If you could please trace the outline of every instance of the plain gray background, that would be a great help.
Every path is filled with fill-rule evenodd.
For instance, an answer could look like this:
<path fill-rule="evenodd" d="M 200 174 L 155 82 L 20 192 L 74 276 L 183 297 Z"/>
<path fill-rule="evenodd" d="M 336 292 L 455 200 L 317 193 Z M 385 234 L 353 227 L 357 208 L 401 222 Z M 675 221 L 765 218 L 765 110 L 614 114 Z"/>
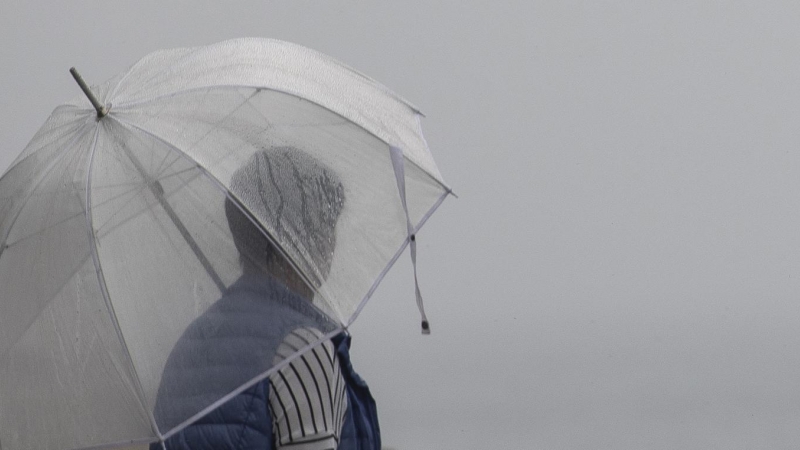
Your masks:
<path fill-rule="evenodd" d="M 553 449 L 796 448 L 800 440 L 800 212 L 800 106 L 800 11 L 795 2 L 640 1 L 392 2 L 314 1 L 80 1 L 58 2 L 4 0 L 0 6 L 0 168 L 7 168 L 56 105 L 81 93 L 67 71 L 74 65 L 93 83 L 100 83 L 155 49 L 202 45 L 233 37 L 260 36 L 292 41 L 322 51 L 375 78 L 423 109 L 426 136 L 443 174 L 461 198 L 448 200 L 420 233 L 419 272 L 433 335 L 420 337 L 409 258 L 403 256 L 353 327 L 355 366 L 369 382 L 378 401 L 385 446 L 400 449 Z"/>

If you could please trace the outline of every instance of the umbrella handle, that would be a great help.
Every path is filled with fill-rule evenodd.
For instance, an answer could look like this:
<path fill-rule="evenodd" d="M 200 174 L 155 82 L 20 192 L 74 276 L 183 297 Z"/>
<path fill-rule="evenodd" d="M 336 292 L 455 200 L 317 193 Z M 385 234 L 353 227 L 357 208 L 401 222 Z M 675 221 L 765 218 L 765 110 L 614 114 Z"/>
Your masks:
<path fill-rule="evenodd" d="M 81 76 L 74 67 L 70 68 L 70 72 L 84 93 L 88 98 L 96 110 L 98 119 L 102 118 L 108 114 L 108 110 L 107 106 L 101 104 Z"/>

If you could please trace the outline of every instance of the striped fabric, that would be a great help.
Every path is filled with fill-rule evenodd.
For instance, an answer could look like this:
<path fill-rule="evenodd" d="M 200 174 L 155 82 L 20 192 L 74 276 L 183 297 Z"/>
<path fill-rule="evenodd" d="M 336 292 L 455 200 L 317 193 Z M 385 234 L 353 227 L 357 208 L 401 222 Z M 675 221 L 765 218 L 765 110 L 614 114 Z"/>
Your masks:
<path fill-rule="evenodd" d="M 338 445 L 347 405 L 345 386 L 340 369 L 338 358 L 331 342 L 327 341 L 315 347 L 269 377 L 270 389 L 269 400 L 277 449 L 294 450 L 335 450 Z M 273 363 L 276 364 L 294 354 L 299 350 L 322 337 L 322 332 L 313 328 L 298 328 L 288 335 L 279 347 Z"/>

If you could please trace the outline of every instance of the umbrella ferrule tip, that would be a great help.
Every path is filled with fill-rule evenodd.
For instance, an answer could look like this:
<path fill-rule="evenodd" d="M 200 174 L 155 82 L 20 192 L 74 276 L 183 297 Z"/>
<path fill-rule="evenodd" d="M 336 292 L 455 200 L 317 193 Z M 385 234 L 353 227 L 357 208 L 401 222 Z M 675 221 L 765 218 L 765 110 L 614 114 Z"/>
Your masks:
<path fill-rule="evenodd" d="M 423 320 L 421 323 L 421 330 L 423 335 L 429 335 L 430 333 L 430 328 L 429 324 L 427 320 Z"/>

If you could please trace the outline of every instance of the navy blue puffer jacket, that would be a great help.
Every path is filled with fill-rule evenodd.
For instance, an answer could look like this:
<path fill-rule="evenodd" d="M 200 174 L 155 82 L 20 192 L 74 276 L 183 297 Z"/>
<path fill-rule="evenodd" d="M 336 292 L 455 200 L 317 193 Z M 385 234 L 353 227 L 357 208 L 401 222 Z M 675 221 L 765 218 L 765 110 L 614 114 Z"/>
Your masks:
<path fill-rule="evenodd" d="M 336 325 L 278 282 L 268 279 L 243 277 L 228 290 L 223 297 L 189 327 L 173 349 L 163 375 L 155 410 L 157 423 L 161 429 L 171 429 L 236 386 L 244 384 L 251 377 L 268 369 L 277 348 L 284 337 L 295 328 L 312 326 L 324 332 L 333 331 Z M 264 380 L 236 396 L 171 437 L 164 444 L 167 450 L 272 450 L 274 446 L 272 424 L 269 408 L 269 382 Z M 353 370 L 349 355 L 351 336 L 343 332 L 332 339 L 338 357 L 347 390 L 348 404 L 338 450 L 380 450 L 380 435 L 375 402 L 364 380 Z M 162 450 L 162 443 L 153 443 L 150 450 Z"/>

